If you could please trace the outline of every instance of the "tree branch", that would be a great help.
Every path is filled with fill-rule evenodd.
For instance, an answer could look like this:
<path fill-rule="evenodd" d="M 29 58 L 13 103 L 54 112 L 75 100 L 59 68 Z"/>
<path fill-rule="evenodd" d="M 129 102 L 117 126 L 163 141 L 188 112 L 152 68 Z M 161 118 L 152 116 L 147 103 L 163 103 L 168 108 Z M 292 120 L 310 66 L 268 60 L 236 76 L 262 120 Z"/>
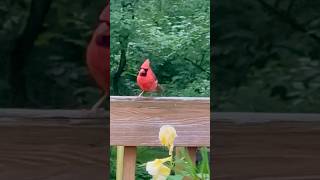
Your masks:
<path fill-rule="evenodd" d="M 205 50 L 201 57 L 200 64 L 200 66 L 202 66 L 207 50 L 206 52 Z"/>
<path fill-rule="evenodd" d="M 116 72 L 113 77 L 113 89 L 115 94 L 118 95 L 119 95 L 119 90 L 118 83 L 120 79 L 122 73 L 124 72 L 127 60 L 126 57 L 126 51 L 128 43 L 128 35 L 125 35 L 120 37 L 120 44 L 121 48 L 120 53 L 120 60 L 118 68 Z"/>
<path fill-rule="evenodd" d="M 119 37 L 120 47 L 120 60 L 118 68 L 116 72 L 114 73 L 113 78 L 113 90 L 115 94 L 115 95 L 119 95 L 119 81 L 122 73 L 124 72 L 127 60 L 126 57 L 127 48 L 128 44 L 129 32 L 127 32 L 123 34 L 120 33 Z M 131 6 L 132 6 L 132 2 L 125 4 L 123 0 L 122 3 L 122 8 L 125 8 L 130 5 Z M 124 18 L 124 16 L 122 16 L 122 21 Z M 133 12 L 132 13 L 133 15 Z"/>
<path fill-rule="evenodd" d="M 187 58 L 185 58 L 183 59 L 189 62 L 196 67 L 202 71 L 210 75 L 210 72 L 207 71 L 202 67 L 191 60 Z"/>
<path fill-rule="evenodd" d="M 34 42 L 42 30 L 42 26 L 46 15 L 49 10 L 52 0 L 32 0 L 31 5 L 30 11 L 26 26 L 20 37 L 16 40 L 15 46 L 12 52 L 9 67 L 10 71 L 9 76 L 9 82 L 11 89 L 11 102 L 13 106 L 24 106 L 27 101 L 26 84 L 25 69 L 26 61 L 29 55 L 33 48 Z"/>

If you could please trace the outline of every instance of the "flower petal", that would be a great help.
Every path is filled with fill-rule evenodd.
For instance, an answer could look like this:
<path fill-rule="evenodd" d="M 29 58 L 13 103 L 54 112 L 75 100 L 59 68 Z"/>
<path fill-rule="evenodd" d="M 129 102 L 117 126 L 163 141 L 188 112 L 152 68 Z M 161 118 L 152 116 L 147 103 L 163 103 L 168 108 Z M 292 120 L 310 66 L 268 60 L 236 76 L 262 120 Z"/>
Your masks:
<path fill-rule="evenodd" d="M 160 159 L 156 159 L 153 161 L 147 162 L 146 167 L 147 172 L 151 175 L 152 175 L 154 180 L 157 180 L 166 179 L 166 177 L 170 175 L 171 169 L 164 165 L 163 163 L 173 160 L 171 156 L 166 158 Z"/>
<path fill-rule="evenodd" d="M 175 128 L 169 125 L 165 125 L 161 127 L 159 133 L 159 137 L 160 143 L 164 146 L 166 146 L 169 150 L 169 155 L 173 155 L 172 154 L 174 143 L 174 141 L 177 136 L 177 134 Z"/>

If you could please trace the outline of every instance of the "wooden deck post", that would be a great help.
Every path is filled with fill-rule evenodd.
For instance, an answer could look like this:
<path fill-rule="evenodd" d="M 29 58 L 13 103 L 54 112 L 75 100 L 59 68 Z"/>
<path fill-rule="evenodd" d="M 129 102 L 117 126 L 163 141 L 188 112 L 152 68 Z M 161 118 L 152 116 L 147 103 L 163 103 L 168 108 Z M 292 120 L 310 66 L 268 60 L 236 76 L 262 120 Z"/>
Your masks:
<path fill-rule="evenodd" d="M 189 153 L 189 155 L 191 159 L 195 164 L 196 162 L 196 157 L 197 147 L 187 147 L 187 149 Z"/>
<path fill-rule="evenodd" d="M 186 147 L 187 150 L 191 159 L 194 164 L 196 163 L 196 157 L 197 147 Z M 181 150 L 182 147 L 176 147 L 176 153 L 179 154 Z"/>
<path fill-rule="evenodd" d="M 123 170 L 123 180 L 135 180 L 135 176 L 136 158 L 137 148 L 133 146 L 126 146 L 124 147 L 124 151 Z"/>

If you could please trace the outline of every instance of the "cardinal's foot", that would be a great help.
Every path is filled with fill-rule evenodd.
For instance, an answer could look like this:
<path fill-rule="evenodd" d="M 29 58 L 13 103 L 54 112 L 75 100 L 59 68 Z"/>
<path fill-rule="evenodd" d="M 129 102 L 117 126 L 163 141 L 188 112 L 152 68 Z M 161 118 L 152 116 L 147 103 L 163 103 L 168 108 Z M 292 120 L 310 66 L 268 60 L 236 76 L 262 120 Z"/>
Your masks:
<path fill-rule="evenodd" d="M 144 92 L 143 90 L 139 95 L 138 97 L 141 97 Z"/>
<path fill-rule="evenodd" d="M 96 104 L 91 108 L 91 111 L 97 111 L 99 107 L 103 104 L 106 99 L 106 95 L 104 95 L 104 96 L 100 98 Z"/>

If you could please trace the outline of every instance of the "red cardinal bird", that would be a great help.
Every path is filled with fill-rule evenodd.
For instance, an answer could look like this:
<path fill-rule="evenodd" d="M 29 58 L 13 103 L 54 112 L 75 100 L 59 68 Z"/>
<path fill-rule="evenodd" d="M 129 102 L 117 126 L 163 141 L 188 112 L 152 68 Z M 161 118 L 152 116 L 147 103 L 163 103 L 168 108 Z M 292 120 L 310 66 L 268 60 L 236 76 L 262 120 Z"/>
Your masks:
<path fill-rule="evenodd" d="M 159 86 L 158 81 L 155 75 L 152 70 L 151 66 L 150 65 L 150 60 L 148 59 L 146 59 L 142 65 L 137 77 L 137 83 L 140 88 L 142 91 L 139 96 L 139 97 L 145 92 L 153 92 L 162 90 L 160 84 Z"/>
<path fill-rule="evenodd" d="M 110 18 L 109 3 L 101 14 L 99 18 L 99 24 L 94 32 L 91 40 L 88 46 L 86 55 L 88 70 L 89 68 L 90 73 L 99 86 L 104 92 L 104 96 L 94 105 L 93 110 L 99 107 L 109 93 L 109 74 L 110 66 L 109 68 L 110 56 L 110 25 L 109 16 Z"/>

